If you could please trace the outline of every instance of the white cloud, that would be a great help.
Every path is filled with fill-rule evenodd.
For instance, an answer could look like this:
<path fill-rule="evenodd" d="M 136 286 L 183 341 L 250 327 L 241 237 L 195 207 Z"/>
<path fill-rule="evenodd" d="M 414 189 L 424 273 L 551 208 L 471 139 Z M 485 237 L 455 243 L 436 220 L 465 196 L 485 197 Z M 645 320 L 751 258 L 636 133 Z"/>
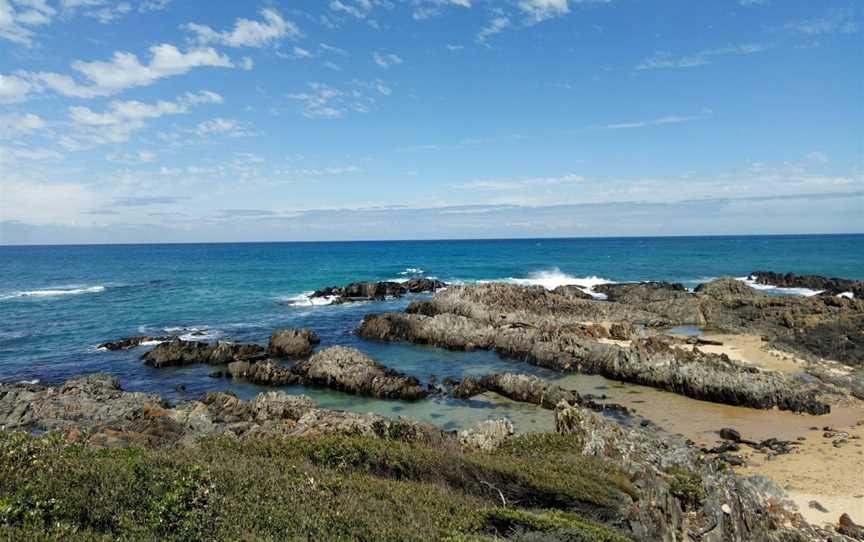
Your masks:
<path fill-rule="evenodd" d="M 596 128 L 609 130 L 630 129 L 671 124 L 679 124 L 701 119 L 705 118 L 711 114 L 709 110 L 700 115 L 683 116 L 679 115 L 673 115 L 665 116 L 649 120 L 615 123 L 598 126 L 593 127 Z"/>
<path fill-rule="evenodd" d="M 186 114 L 190 108 L 198 105 L 222 103 L 222 96 L 209 91 L 203 91 L 199 93 L 188 93 L 180 97 L 175 101 L 161 101 L 154 103 L 145 103 L 138 101 L 112 101 L 107 111 L 101 112 L 94 111 L 88 107 L 74 106 L 69 108 L 69 117 L 76 131 L 74 134 L 61 138 L 61 145 L 72 150 L 79 150 L 102 144 L 127 142 L 133 132 L 145 128 L 147 120 L 173 115 Z"/>
<path fill-rule="evenodd" d="M 759 53 L 770 49 L 769 45 L 755 43 L 701 51 L 687 55 L 675 55 L 668 52 L 660 51 L 638 63 L 635 67 L 638 70 L 699 67 L 708 64 L 716 57 L 732 55 L 738 56 Z"/>
<path fill-rule="evenodd" d="M 0 0 L 0 38 L 29 47 L 32 46 L 34 34 L 32 27 L 48 24 L 56 14 L 56 10 L 47 4 L 45 0 Z"/>
<path fill-rule="evenodd" d="M 24 135 L 28 135 L 43 130 L 47 125 L 45 121 L 37 115 L 28 113 L 29 114 L 20 114 L 0 115 L 0 139 L 10 139 Z"/>
<path fill-rule="evenodd" d="M 376 51 L 372 55 L 374 61 L 380 68 L 388 69 L 392 66 L 402 64 L 403 62 L 402 58 L 395 54 L 389 53 L 381 53 Z"/>
<path fill-rule="evenodd" d="M 242 137 L 252 135 L 251 133 L 244 129 L 234 120 L 220 117 L 199 123 L 194 131 L 201 137 L 207 137 L 217 135 L 231 137 Z"/>
<path fill-rule="evenodd" d="M 156 159 L 156 155 L 154 152 L 145 150 L 140 150 L 135 153 L 123 152 L 125 153 L 114 153 L 106 155 L 106 160 L 127 165 L 138 165 L 150 163 Z"/>
<path fill-rule="evenodd" d="M 195 34 L 197 42 L 202 44 L 217 43 L 232 47 L 250 47 L 259 48 L 272 45 L 285 37 L 296 39 L 302 36 L 301 30 L 292 22 L 285 20 L 275 9 L 265 8 L 261 12 L 264 21 L 255 21 L 243 18 L 237 20 L 232 31 L 217 32 L 208 26 L 192 23 L 188 24 L 184 27 Z"/>
<path fill-rule="evenodd" d="M 571 173 L 556 177 L 540 177 L 517 180 L 477 180 L 457 185 L 457 188 L 468 190 L 497 191 L 526 190 L 531 189 L 554 187 L 558 187 L 577 183 L 581 183 L 586 179 L 582 176 Z"/>
<path fill-rule="evenodd" d="M 15 75 L 4 75 L 0 74 L 0 103 L 15 103 L 25 101 L 29 96 L 33 88 L 30 82 L 23 78 Z"/>
<path fill-rule="evenodd" d="M 488 38 L 501 32 L 511 26 L 511 21 L 505 16 L 501 15 L 497 15 L 490 19 L 490 22 L 479 31 L 476 38 L 477 42 L 483 44 L 487 43 Z"/>
<path fill-rule="evenodd" d="M 826 164 L 830 161 L 828 156 L 826 153 L 819 151 L 813 151 L 806 156 L 807 160 L 820 164 Z"/>
<path fill-rule="evenodd" d="M 344 117 L 348 112 L 363 113 L 369 113 L 374 107 L 376 100 L 372 95 L 388 96 L 392 94 L 392 89 L 382 81 L 376 80 L 371 82 L 353 81 L 350 86 L 340 89 L 324 83 L 312 82 L 308 84 L 309 92 L 289 94 L 285 97 L 300 103 L 302 108 L 302 114 L 308 118 L 318 118 L 335 119 Z"/>
<path fill-rule="evenodd" d="M 834 34 L 855 34 L 860 30 L 859 23 L 852 12 L 841 11 L 833 13 L 821 18 L 810 19 L 790 22 L 784 25 L 783 29 L 792 33 L 808 37 L 813 37 Z"/>
<path fill-rule="evenodd" d="M 531 21 L 538 22 L 565 15 L 570 12 L 568 0 L 521 0 L 518 7 L 529 16 Z"/>
<path fill-rule="evenodd" d="M 441 15 L 443 9 L 452 6 L 456 6 L 464 8 L 472 8 L 471 0 L 413 0 L 414 9 L 412 15 L 415 20 L 423 20 L 432 18 Z"/>
<path fill-rule="evenodd" d="M 162 44 L 150 47 L 151 59 L 145 65 L 132 53 L 116 51 L 110 61 L 99 61 L 87 62 L 79 60 L 72 63 L 72 68 L 80 73 L 88 80 L 89 84 L 79 84 L 72 76 L 50 72 L 24 73 L 18 78 L 27 77 L 32 88 L 41 91 L 50 90 L 68 97 L 88 98 L 112 95 L 132 87 L 147 86 L 162 78 L 183 74 L 197 67 L 236 67 L 229 58 L 208 47 L 192 49 L 185 52 L 170 44 Z M 0 90 L 0 98 L 4 94 Z M 20 88 L 18 94 L 20 100 Z"/>
<path fill-rule="evenodd" d="M 9 178 L 4 176 L 0 183 L 0 190 L 4 194 L 0 201 L 0 220 L 23 222 L 29 224 L 57 224 L 73 226 L 78 224 L 80 215 L 98 204 L 99 197 L 95 192 L 80 184 L 64 182 L 57 183 Z M 2 164 L 3 153 L 0 149 L 0 164 Z"/>

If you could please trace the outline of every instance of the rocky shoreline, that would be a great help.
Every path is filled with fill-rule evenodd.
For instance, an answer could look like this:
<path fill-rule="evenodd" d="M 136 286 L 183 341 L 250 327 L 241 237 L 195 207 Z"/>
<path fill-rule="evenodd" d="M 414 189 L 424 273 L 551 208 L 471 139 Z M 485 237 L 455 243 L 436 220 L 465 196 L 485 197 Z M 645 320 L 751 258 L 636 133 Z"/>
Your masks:
<path fill-rule="evenodd" d="M 766 295 L 735 279 L 716 279 L 691 292 L 680 285 L 661 282 L 599 285 L 589 294 L 576 287 L 545 288 L 496 283 L 448 286 L 428 278 L 399 283 L 356 283 L 313 293 L 340 303 L 375 300 L 418 292 L 435 292 L 431 299 L 412 302 L 404 312 L 367 315 L 356 332 L 361 339 L 378 341 L 401 341 L 461 351 L 480 349 L 563 373 L 584 373 L 655 388 L 699 400 L 756 409 L 776 409 L 817 416 L 829 414 L 833 405 L 854 400 L 864 391 L 864 305 L 851 284 L 840 279 L 759 273 L 754 276 L 782 287 L 816 287 L 832 294 L 798 298 Z M 340 346 L 320 347 L 321 340 L 312 329 L 280 329 L 273 332 L 267 344 L 190 341 L 171 336 L 128 337 L 99 346 L 112 351 L 154 346 L 141 355 L 142 362 L 157 369 L 195 364 L 213 365 L 212 377 L 238 378 L 263 387 L 320 387 L 385 400 L 422 401 L 439 396 L 463 400 L 490 393 L 552 411 L 557 435 L 575 439 L 569 454 L 594 458 L 626 474 L 629 489 L 604 504 L 564 502 L 537 489 L 508 490 L 493 484 L 491 494 L 506 510 L 512 503 L 533 502 L 575 514 L 632 540 L 775 541 L 833 541 L 864 540 L 858 525 L 847 515 L 832 529 L 810 526 L 776 484 L 765 478 L 739 476 L 728 466 L 745 464 L 738 454 L 745 447 L 772 456 L 794 453 L 801 442 L 771 438 L 750 441 L 733 428 L 719 428 L 720 444 L 704 446 L 664 432 L 645 419 L 634 427 L 614 421 L 615 415 L 631 416 L 629 409 L 528 374 L 509 372 L 426 383 L 384 365 L 356 349 Z M 60 434 L 65 441 L 100 448 L 189 448 L 216 437 L 241 440 L 315 438 L 324 435 L 352 435 L 392 442 L 493 455 L 515 442 L 510 420 L 489 421 L 458 433 L 444 431 L 428 423 L 319 408 L 310 397 L 268 390 L 247 401 L 222 391 L 172 405 L 156 395 L 125 391 L 114 376 L 98 374 L 77 377 L 55 387 L 30 384 L 0 384 L 0 426 L 5 431 Z M 800 356 L 803 364 L 796 373 L 763 367 L 708 350 L 724 346 L 717 339 L 668 335 L 672 326 L 694 326 L 731 334 L 756 334 L 763 342 Z M 854 295 L 838 297 L 836 290 L 851 291 Z"/>

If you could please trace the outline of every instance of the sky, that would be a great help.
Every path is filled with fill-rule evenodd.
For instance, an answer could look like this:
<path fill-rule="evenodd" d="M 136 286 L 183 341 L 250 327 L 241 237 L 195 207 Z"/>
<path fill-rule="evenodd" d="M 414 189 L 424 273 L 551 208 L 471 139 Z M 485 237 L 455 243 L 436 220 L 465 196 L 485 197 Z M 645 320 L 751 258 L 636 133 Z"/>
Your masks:
<path fill-rule="evenodd" d="M 317 0 L 218 2 L 203 0 L 0 0 L 0 244 L 256 241 L 818 233 L 864 232 L 864 2 L 851 0 Z"/>

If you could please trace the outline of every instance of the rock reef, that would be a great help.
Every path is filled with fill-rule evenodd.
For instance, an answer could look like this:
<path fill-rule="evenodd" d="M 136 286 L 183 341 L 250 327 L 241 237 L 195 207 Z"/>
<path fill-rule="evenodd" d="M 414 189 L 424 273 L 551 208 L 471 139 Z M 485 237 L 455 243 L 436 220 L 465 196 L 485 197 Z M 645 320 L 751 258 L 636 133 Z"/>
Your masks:
<path fill-rule="evenodd" d="M 374 282 L 357 282 L 342 286 L 334 286 L 315 291 L 309 297 L 314 298 L 331 298 L 333 303 L 338 304 L 351 302 L 381 300 L 391 297 L 400 297 L 410 293 L 434 292 L 447 286 L 444 282 L 435 279 L 425 278 L 413 278 L 403 282 L 384 281 Z"/>

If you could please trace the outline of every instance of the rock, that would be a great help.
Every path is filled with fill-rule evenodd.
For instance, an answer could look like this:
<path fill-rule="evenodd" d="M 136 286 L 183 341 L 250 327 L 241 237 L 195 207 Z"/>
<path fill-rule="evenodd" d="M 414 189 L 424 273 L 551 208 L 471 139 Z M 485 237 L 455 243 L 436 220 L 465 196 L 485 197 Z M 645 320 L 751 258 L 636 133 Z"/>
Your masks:
<path fill-rule="evenodd" d="M 217 392 L 205 394 L 199 401 L 186 401 L 172 408 L 158 396 L 122 390 L 116 378 L 102 373 L 72 379 L 57 387 L 16 384 L 0 384 L 0 426 L 7 430 L 21 430 L 39 432 L 56 430 L 67 432 L 70 439 L 102 447 L 191 445 L 202 438 L 226 434 L 239 437 L 260 435 L 299 436 L 343 432 L 407 440 L 429 440 L 445 438 L 444 434 L 430 425 L 406 420 L 392 420 L 372 414 L 358 414 L 318 409 L 310 398 L 273 391 L 260 394 L 250 401 L 241 400 L 231 393 Z"/>
<path fill-rule="evenodd" d="M 214 345 L 203 342 L 174 339 L 172 341 L 162 343 L 142 356 L 145 363 L 156 368 L 194 364 L 224 364 L 238 360 L 252 361 L 266 357 L 266 353 L 262 347 L 252 344 L 244 344 L 221 341 Z"/>
<path fill-rule="evenodd" d="M 379 315 L 367 315 L 357 332 L 365 339 L 391 341 L 403 340 L 419 344 L 426 344 L 455 350 L 488 349 L 503 355 L 559 371 L 598 374 L 611 379 L 651 386 L 683 394 L 693 398 L 756 408 L 772 408 L 817 414 L 829 413 L 831 407 L 816 398 L 815 391 L 779 372 L 758 369 L 725 356 L 676 348 L 657 337 L 635 340 L 627 347 L 597 342 L 587 338 L 579 326 L 548 324 L 542 327 L 493 318 L 494 325 L 486 321 L 485 313 L 471 313 L 478 317 L 468 317 L 462 314 L 440 313 L 433 316 L 407 313 L 388 313 Z M 450 287 L 443 294 L 450 294 L 461 287 Z"/>
<path fill-rule="evenodd" d="M 293 329 L 283 329 L 274 331 L 270 338 L 268 349 L 270 355 L 276 357 L 294 359 L 302 359 L 307 357 L 312 354 L 313 347 L 321 342 L 317 334 L 310 330 L 304 329 L 299 330 Z"/>
<path fill-rule="evenodd" d="M 636 332 L 632 325 L 628 322 L 616 322 L 610 325 L 609 332 L 611 338 L 617 340 L 629 340 L 635 336 Z"/>
<path fill-rule="evenodd" d="M 595 299 L 592 295 L 584 291 L 584 289 L 574 285 L 563 285 L 554 289 L 553 292 L 564 297 L 572 299 L 592 300 Z"/>
<path fill-rule="evenodd" d="M 531 403 L 552 410 L 562 401 L 571 404 L 583 404 L 587 402 L 577 392 L 564 389 L 554 384 L 545 381 L 535 376 L 523 374 L 504 373 L 502 374 L 491 374 L 478 379 L 467 377 L 460 383 L 453 388 L 452 395 L 457 398 L 466 399 L 490 391 L 507 398 L 516 401 Z"/>
<path fill-rule="evenodd" d="M 864 297 L 864 281 L 838 278 L 828 278 L 817 275 L 798 275 L 791 273 L 784 274 L 767 271 L 755 271 L 749 275 L 756 283 L 785 288 L 804 288 L 823 291 L 829 295 L 837 295 L 850 291 L 856 298 Z"/>
<path fill-rule="evenodd" d="M 185 392 L 186 390 L 186 386 L 183 384 L 179 384 L 175 386 L 175 390 L 179 392 Z"/>
<path fill-rule="evenodd" d="M 293 370 L 301 379 L 304 384 L 324 386 L 343 391 L 385 399 L 415 400 L 425 397 L 428 393 L 420 384 L 416 378 L 407 376 L 388 368 L 355 349 L 337 346 L 322 351 L 314 355 L 308 360 L 297 365 Z"/>
<path fill-rule="evenodd" d="M 731 428 L 724 428 L 719 431 L 720 438 L 734 442 L 741 442 L 741 436 L 739 432 Z"/>
<path fill-rule="evenodd" d="M 514 434 L 514 430 L 512 422 L 508 419 L 499 419 L 480 422 L 471 429 L 460 431 L 458 435 L 459 442 L 464 448 L 480 450 L 487 452 L 493 451 Z"/>
<path fill-rule="evenodd" d="M 684 540 L 725 541 L 816 541 L 822 539 L 785 498 L 783 491 L 767 478 L 755 476 L 741 477 L 715 460 L 707 458 L 681 438 L 653 429 L 623 427 L 608 419 L 581 407 L 562 403 L 555 411 L 557 432 L 578 435 L 580 443 L 575 452 L 612 461 L 632 477 L 634 485 L 641 488 L 632 505 L 622 518 L 631 526 L 638 525 L 629 533 L 635 540 L 668 541 Z"/>
<path fill-rule="evenodd" d="M 236 361 L 228 364 L 227 368 L 227 372 L 231 378 L 241 378 L 246 377 L 248 373 L 251 366 L 250 362 L 242 361 Z"/>
<path fill-rule="evenodd" d="M 211 372 L 208 376 L 211 378 L 215 378 L 217 379 L 219 378 L 223 378 L 224 374 L 224 372 L 220 370 L 219 370 Z"/>
<path fill-rule="evenodd" d="M 270 360 L 263 362 L 259 362 L 251 365 L 247 371 L 246 378 L 251 382 L 258 385 L 277 386 L 286 386 L 296 384 L 300 382 L 300 377 L 289 368 L 277 364 Z"/>
<path fill-rule="evenodd" d="M 113 341 L 100 344 L 97 348 L 113 351 L 132 349 L 139 346 L 143 343 L 151 343 L 164 342 L 173 339 L 173 337 L 167 336 L 152 336 L 142 335 L 140 336 L 128 337 Z"/>
<path fill-rule="evenodd" d="M 809 508 L 814 509 L 820 512 L 824 513 L 828 513 L 829 511 L 822 504 L 815 500 L 811 500 L 808 504 Z"/>
<path fill-rule="evenodd" d="M 373 282 L 361 282 L 351 283 L 342 287 L 335 286 L 316 291 L 311 294 L 311 298 L 327 297 L 332 298 L 334 303 L 341 303 L 361 301 L 383 300 L 388 297 L 400 297 L 408 293 L 434 292 L 447 286 L 446 284 L 436 279 L 420 278 L 414 278 L 402 283 L 389 281 Z"/>
<path fill-rule="evenodd" d="M 737 279 L 728 277 L 713 280 L 709 282 L 701 284 L 696 287 L 695 292 L 718 300 L 743 299 L 754 299 L 765 295 Z"/>
<path fill-rule="evenodd" d="M 864 540 L 864 527 L 856 524 L 848 514 L 845 513 L 840 516 L 837 531 L 841 534 L 857 540 Z"/>

